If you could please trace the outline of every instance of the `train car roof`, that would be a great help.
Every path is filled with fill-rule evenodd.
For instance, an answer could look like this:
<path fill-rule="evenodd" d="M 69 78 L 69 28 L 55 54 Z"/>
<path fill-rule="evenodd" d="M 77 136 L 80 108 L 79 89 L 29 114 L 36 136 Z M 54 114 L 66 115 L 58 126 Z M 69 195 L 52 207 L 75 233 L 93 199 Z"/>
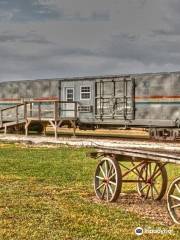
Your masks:
<path fill-rule="evenodd" d="M 179 74 L 180 76 L 180 71 L 175 71 L 173 72 L 163 72 L 145 73 L 135 73 L 125 74 L 107 75 L 90 76 L 78 77 L 71 77 L 55 78 L 51 78 L 43 79 L 45 78 L 36 79 L 32 79 L 18 80 L 4 81 L 0 81 L 0 84 L 3 83 L 23 82 L 30 81 L 63 81 L 67 81 L 82 80 L 86 80 L 103 79 L 111 78 L 126 77 L 134 77 L 139 76 L 156 75 L 162 75 L 175 74 Z"/>

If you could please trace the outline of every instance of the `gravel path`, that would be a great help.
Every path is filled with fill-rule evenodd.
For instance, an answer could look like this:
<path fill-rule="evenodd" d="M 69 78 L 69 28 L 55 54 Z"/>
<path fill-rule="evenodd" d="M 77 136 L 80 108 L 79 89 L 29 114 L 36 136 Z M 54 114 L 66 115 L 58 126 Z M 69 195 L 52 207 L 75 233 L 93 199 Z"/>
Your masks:
<path fill-rule="evenodd" d="M 118 140 L 89 138 L 85 139 L 86 138 L 66 137 L 60 137 L 56 139 L 54 137 L 40 136 L 27 136 L 21 135 L 7 134 L 9 135 L 0 134 L 0 141 L 15 142 L 20 142 L 30 144 L 41 145 L 56 145 L 54 146 L 61 144 L 80 147 L 97 147 L 101 146 L 106 147 L 117 147 L 130 148 L 151 149 L 155 149 L 153 150 L 159 149 L 167 151 L 172 151 L 172 152 L 176 151 L 180 151 L 180 143 L 165 143 L 154 142 L 135 140 L 130 140 L 120 139 Z"/>

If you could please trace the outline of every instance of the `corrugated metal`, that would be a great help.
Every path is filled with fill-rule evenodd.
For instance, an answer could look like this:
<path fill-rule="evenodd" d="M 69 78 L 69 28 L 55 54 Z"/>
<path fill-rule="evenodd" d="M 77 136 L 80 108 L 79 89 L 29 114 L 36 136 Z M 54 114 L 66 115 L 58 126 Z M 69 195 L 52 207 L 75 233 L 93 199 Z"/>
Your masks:
<path fill-rule="evenodd" d="M 174 72 L 170 73 L 152 73 L 142 74 L 120 75 L 98 76 L 79 77 L 35 80 L 6 82 L 0 83 L 0 101 L 1 107 L 5 107 L 8 104 L 15 104 L 23 99 L 57 99 L 66 100 L 65 94 L 66 88 L 72 87 L 74 90 L 74 100 L 78 102 L 81 106 L 91 106 L 91 112 L 79 112 L 79 118 L 82 123 L 94 124 L 124 124 L 135 125 L 140 124 L 141 126 L 145 125 L 164 125 L 165 123 L 169 126 L 172 126 L 180 117 L 180 72 Z M 97 118 L 97 113 L 100 109 L 98 101 L 96 106 L 95 99 L 96 95 L 95 88 L 95 82 L 101 81 L 120 81 L 125 78 L 129 78 L 130 79 L 135 78 L 135 119 L 129 117 L 123 121 L 123 117 L 119 120 L 114 118 L 113 110 L 114 102 L 112 86 L 107 84 L 104 96 L 108 96 L 109 99 L 108 108 L 104 107 L 104 112 L 108 109 L 110 117 L 108 120 Z M 81 86 L 87 86 L 87 85 L 91 87 L 91 98 L 87 100 L 82 100 L 80 96 L 81 95 L 80 90 Z M 115 91 L 115 95 L 123 93 L 120 82 L 116 87 Z M 116 110 L 117 115 L 123 114 L 120 108 Z"/>

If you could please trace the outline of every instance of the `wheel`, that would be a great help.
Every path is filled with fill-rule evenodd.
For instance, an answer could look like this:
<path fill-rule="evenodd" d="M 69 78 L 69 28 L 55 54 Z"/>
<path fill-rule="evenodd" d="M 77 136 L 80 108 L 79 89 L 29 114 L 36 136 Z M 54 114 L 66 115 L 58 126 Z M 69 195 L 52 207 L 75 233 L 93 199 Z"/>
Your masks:
<path fill-rule="evenodd" d="M 95 173 L 95 176 L 94 187 L 96 195 L 99 199 L 104 200 L 108 202 L 112 202 L 117 200 L 121 191 L 122 183 L 122 176 L 120 168 L 117 160 L 108 157 L 104 157 L 99 163 L 97 166 Z"/>
<path fill-rule="evenodd" d="M 142 198 L 156 200 L 161 200 L 166 192 L 168 180 L 166 169 L 161 163 L 157 163 L 149 162 L 142 167 L 139 173 L 138 181 L 139 181 L 137 185 L 137 190 L 139 194 Z"/>
<path fill-rule="evenodd" d="M 176 179 L 175 179 L 170 186 L 167 195 L 167 203 L 168 211 L 172 219 L 176 224 L 180 224 L 180 177 Z"/>

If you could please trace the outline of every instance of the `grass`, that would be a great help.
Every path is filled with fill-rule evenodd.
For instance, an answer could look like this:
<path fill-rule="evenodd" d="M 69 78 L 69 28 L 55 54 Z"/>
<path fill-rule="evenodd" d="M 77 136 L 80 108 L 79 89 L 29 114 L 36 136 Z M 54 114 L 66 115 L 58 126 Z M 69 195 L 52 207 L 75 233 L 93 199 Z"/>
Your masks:
<path fill-rule="evenodd" d="M 91 200 L 94 195 L 92 186 L 94 170 L 98 161 L 86 157 L 86 153 L 90 150 L 84 148 L 78 149 L 63 147 L 59 149 L 49 148 L 27 148 L 10 144 L 2 144 L 0 147 L 0 239 L 5 240 L 21 240 L 25 239 L 30 240 L 72 240 L 99 240 L 140 239 L 179 239 L 180 231 L 175 225 L 170 228 L 174 230 L 174 235 L 165 235 L 151 234 L 140 237 L 136 237 L 133 230 L 138 226 L 163 227 L 147 219 L 143 219 L 132 213 L 128 213 L 116 205 L 110 204 L 96 203 Z M 175 178 L 174 173 L 178 175 L 177 168 L 169 166 L 170 178 Z M 167 230 L 169 227 L 162 226 Z"/>

